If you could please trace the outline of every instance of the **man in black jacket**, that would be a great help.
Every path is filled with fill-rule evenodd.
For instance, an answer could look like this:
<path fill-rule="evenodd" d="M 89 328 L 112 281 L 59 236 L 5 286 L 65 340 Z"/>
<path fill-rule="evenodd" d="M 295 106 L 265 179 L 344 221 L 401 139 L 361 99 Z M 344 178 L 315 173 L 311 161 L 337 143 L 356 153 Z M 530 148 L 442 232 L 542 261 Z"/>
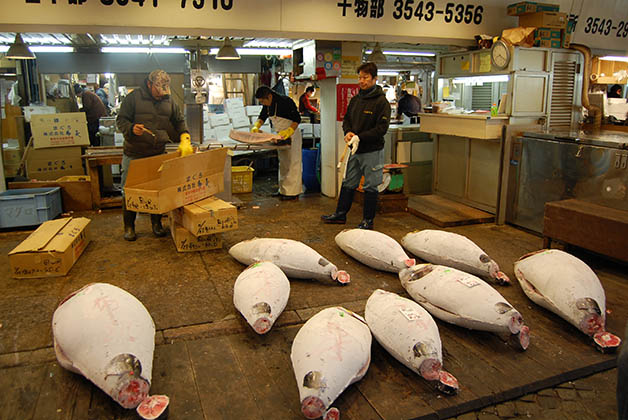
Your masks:
<path fill-rule="evenodd" d="M 116 121 L 118 129 L 124 134 L 123 155 L 121 170 L 122 185 L 124 189 L 131 160 L 157 155 L 165 152 L 165 146 L 167 142 L 180 142 L 180 152 L 185 155 L 181 148 L 185 146 L 190 147 L 190 136 L 186 126 L 183 113 L 177 103 L 170 98 L 170 77 L 164 70 L 154 70 L 144 81 L 141 87 L 132 91 L 122 102 Z M 123 208 L 124 229 L 124 239 L 130 241 L 136 240 L 134 225 L 136 213 Z M 151 214 L 152 232 L 159 237 L 165 236 L 166 232 L 161 223 L 161 214 Z"/>
<path fill-rule="evenodd" d="M 364 176 L 364 196 L 363 219 L 357 227 L 363 229 L 373 229 L 373 221 L 376 213 L 378 194 L 378 186 L 382 183 L 383 177 L 384 153 L 384 136 L 388 129 L 391 112 L 391 107 L 381 87 L 376 85 L 377 75 L 377 67 L 374 63 L 368 62 L 361 65 L 358 69 L 360 92 L 352 98 L 348 106 L 343 122 L 344 139 L 346 143 L 357 146 L 357 150 L 353 149 L 347 164 L 346 176 L 343 182 L 335 213 L 321 217 L 324 222 L 342 224 L 346 223 L 346 216 L 351 207 L 355 190 L 358 186 L 362 176 Z"/>

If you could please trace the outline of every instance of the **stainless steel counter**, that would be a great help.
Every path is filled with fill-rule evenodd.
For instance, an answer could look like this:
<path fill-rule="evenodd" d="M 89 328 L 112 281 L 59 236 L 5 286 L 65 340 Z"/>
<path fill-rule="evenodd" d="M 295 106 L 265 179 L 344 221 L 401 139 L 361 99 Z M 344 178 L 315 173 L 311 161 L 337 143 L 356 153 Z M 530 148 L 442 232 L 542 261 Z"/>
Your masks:
<path fill-rule="evenodd" d="M 510 189 L 508 194 L 507 221 L 540 233 L 543 229 L 544 206 L 546 202 L 574 198 L 621 210 L 628 210 L 628 134 L 613 132 L 601 132 L 596 134 L 571 132 L 537 133 L 527 132 L 515 142 L 510 163 Z"/>

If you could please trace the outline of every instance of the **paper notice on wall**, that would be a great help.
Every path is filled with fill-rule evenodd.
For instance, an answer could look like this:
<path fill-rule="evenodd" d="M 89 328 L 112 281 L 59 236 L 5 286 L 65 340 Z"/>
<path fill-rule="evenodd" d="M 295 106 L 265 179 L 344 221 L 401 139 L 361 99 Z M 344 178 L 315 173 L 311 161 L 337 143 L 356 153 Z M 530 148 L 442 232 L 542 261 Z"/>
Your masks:
<path fill-rule="evenodd" d="M 354 56 L 342 56 L 341 74 L 343 78 L 354 79 L 358 79 L 357 69 L 361 63 L 360 57 Z"/>
<path fill-rule="evenodd" d="M 479 68 L 479 72 L 490 72 L 491 70 L 491 65 L 490 54 L 479 54 L 480 63 Z"/>

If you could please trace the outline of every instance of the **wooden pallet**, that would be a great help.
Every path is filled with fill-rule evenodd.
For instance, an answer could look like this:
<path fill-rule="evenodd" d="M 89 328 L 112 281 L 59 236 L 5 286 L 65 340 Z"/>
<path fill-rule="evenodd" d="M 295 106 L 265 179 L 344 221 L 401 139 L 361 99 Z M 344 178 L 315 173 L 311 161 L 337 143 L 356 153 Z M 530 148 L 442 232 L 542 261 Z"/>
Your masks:
<path fill-rule="evenodd" d="M 440 227 L 447 227 L 471 224 L 488 223 L 492 223 L 495 219 L 494 215 L 448 199 L 437 195 L 411 195 L 408 200 L 408 212 L 433 223 Z"/>

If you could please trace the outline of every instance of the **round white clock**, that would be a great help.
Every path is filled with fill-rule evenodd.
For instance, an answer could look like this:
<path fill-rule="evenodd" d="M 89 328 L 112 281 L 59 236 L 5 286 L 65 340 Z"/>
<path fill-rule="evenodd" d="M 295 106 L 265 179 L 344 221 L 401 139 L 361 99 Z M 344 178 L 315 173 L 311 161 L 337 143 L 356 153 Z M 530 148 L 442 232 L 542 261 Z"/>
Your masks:
<path fill-rule="evenodd" d="M 510 62 L 511 56 L 509 45 L 504 41 L 500 39 L 493 43 L 491 50 L 491 61 L 492 65 L 498 69 L 502 70 L 506 68 Z"/>

